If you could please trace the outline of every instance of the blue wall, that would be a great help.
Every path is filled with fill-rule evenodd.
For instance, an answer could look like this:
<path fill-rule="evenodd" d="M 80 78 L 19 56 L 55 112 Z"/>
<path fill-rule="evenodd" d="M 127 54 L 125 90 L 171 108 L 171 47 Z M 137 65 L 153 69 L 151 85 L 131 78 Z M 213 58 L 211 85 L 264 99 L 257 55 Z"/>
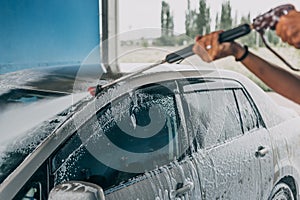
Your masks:
<path fill-rule="evenodd" d="M 19 63 L 41 63 L 64 62 L 81 62 L 95 46 L 99 44 L 99 11 L 98 0 L 0 0 L 0 64 L 10 63 L 12 64 Z"/>

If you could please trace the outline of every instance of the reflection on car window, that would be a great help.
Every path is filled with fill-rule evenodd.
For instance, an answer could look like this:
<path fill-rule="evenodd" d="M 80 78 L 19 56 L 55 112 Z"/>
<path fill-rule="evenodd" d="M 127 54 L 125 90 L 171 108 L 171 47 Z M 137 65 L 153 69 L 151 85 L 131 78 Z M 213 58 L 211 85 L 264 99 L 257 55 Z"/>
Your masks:
<path fill-rule="evenodd" d="M 253 106 L 252 106 L 242 90 L 240 89 L 236 90 L 235 91 L 241 115 L 243 127 L 244 132 L 246 132 L 258 127 L 259 123 L 258 117 L 254 111 Z"/>
<path fill-rule="evenodd" d="M 19 199 L 26 200 L 36 200 L 47 199 L 47 188 L 48 181 L 47 176 L 48 178 L 47 166 L 48 162 L 44 162 L 39 168 L 23 186 L 18 192 L 14 198 L 12 199 L 15 200 L 21 200 Z"/>
<path fill-rule="evenodd" d="M 196 136 L 200 147 L 208 148 L 242 134 L 240 119 L 234 95 L 232 90 L 211 90 L 207 91 L 201 91 L 189 92 L 184 95 L 188 105 L 189 111 L 190 119 L 194 132 L 196 132 Z"/>
<path fill-rule="evenodd" d="M 131 94 L 126 95 L 108 104 L 82 127 L 77 132 L 57 153 L 52 160 L 52 168 L 55 178 L 55 184 L 70 180 L 82 180 L 92 182 L 101 186 L 105 189 L 118 184 L 148 170 L 167 164 L 180 156 L 179 153 L 178 132 L 180 123 L 175 104 L 175 99 L 174 94 L 162 87 L 158 86 L 138 90 Z"/>
<path fill-rule="evenodd" d="M 39 183 L 35 183 L 27 192 L 23 198 L 21 199 L 24 200 L 40 200 L 42 199 L 41 190 L 41 184 Z"/>

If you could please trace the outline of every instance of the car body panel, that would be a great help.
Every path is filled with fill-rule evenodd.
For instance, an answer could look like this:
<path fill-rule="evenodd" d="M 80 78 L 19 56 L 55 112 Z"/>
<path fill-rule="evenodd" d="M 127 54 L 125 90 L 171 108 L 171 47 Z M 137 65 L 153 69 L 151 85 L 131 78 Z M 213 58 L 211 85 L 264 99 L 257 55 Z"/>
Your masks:
<path fill-rule="evenodd" d="M 192 199 L 195 197 L 204 199 L 207 192 L 214 192 L 221 185 L 226 188 L 225 182 L 229 176 L 238 176 L 238 172 L 241 174 L 253 175 L 258 167 L 260 172 L 265 175 L 259 180 L 249 179 L 246 177 L 238 183 L 232 183 L 231 186 L 238 185 L 239 189 L 243 183 L 248 182 L 254 188 L 266 189 L 266 193 L 259 194 L 263 198 L 267 197 L 271 188 L 282 178 L 286 176 L 291 176 L 298 179 L 299 163 L 300 164 L 298 152 L 295 148 L 299 143 L 299 116 L 293 116 L 285 112 L 276 106 L 264 92 L 246 78 L 236 73 L 226 71 L 205 69 L 199 70 L 188 67 L 180 72 L 181 66 L 174 65 L 174 71 L 151 71 L 148 73 L 137 76 L 106 90 L 96 98 L 89 97 L 73 105 L 74 109 L 66 115 L 63 120 L 57 123 L 55 128 L 52 132 L 0 185 L 0 199 L 11 199 L 39 167 L 77 130 L 85 124 L 87 120 L 93 117 L 97 111 L 113 100 L 118 98 L 126 94 L 134 89 L 147 84 L 172 80 L 192 78 L 199 78 L 237 81 L 247 92 L 254 103 L 263 121 L 263 125 L 267 129 L 262 129 L 259 131 L 247 133 L 241 144 L 236 141 L 232 140 L 231 143 L 237 143 L 232 147 L 227 147 L 230 143 L 224 145 L 206 152 L 200 151 L 192 153 L 192 156 L 185 159 L 179 163 L 172 163 L 176 166 L 172 168 L 165 166 L 150 172 L 140 178 L 127 183 L 132 185 L 117 186 L 111 192 L 107 192 L 107 199 L 113 199 L 118 196 L 136 195 L 141 197 L 166 197 L 171 198 L 176 190 L 183 186 L 193 183 L 193 188 L 186 194 L 188 199 Z M 271 148 L 268 155 L 261 159 L 253 159 L 255 152 L 259 145 Z M 219 160 L 225 156 L 224 152 L 232 152 L 228 155 L 236 162 L 235 166 L 239 167 L 240 171 L 235 173 L 230 167 L 230 163 Z M 224 165 L 229 167 L 224 167 L 217 177 L 214 167 Z M 241 170 L 242 166 L 248 165 L 247 161 L 252 168 L 246 171 Z M 251 136 L 255 137 L 255 146 L 250 143 L 244 146 L 252 138 Z M 242 155 L 244 160 L 234 159 L 235 155 Z M 222 192 L 227 192 L 224 188 L 219 194 L 215 193 L 216 197 L 222 197 Z M 212 176 L 209 180 L 203 176 L 207 173 Z M 252 197 L 248 190 L 249 200 Z M 208 180 L 206 188 L 204 188 L 204 184 Z M 203 188 L 199 191 L 195 190 L 199 187 Z M 185 132 L 189 133 L 190 130 L 186 129 Z M 289 132 L 286 135 L 281 132 Z M 213 182 L 223 180 L 223 186 L 222 182 Z M 263 185 L 266 183 L 270 183 L 270 185 Z M 227 87 L 227 83 L 222 86 Z M 215 154 L 215 158 L 210 158 Z M 147 192 L 137 192 L 147 190 Z M 257 173 L 253 176 L 258 177 Z M 210 191 L 203 192 L 205 189 Z M 177 67 L 179 71 L 175 71 Z M 219 150 L 223 148 L 227 150 Z"/>
<path fill-rule="evenodd" d="M 274 163 L 275 171 L 275 184 L 281 180 L 286 177 L 293 177 L 295 180 L 296 187 L 299 196 L 299 183 L 298 181 L 300 177 L 300 164 L 300 158 L 299 151 L 295 147 L 300 144 L 300 139 L 299 135 L 300 125 L 297 116 L 296 118 L 292 118 L 282 123 L 277 126 L 271 128 L 270 131 L 272 134 L 272 139 L 274 150 L 274 160 L 277 163 Z"/>

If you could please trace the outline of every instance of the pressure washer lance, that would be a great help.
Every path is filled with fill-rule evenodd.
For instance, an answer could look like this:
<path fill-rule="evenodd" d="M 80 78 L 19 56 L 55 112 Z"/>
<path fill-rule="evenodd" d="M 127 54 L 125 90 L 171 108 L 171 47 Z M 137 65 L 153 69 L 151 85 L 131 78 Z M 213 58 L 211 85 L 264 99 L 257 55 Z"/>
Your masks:
<path fill-rule="evenodd" d="M 87 90 L 91 93 L 92 96 L 96 96 L 104 89 L 115 84 L 128 79 L 143 72 L 165 63 L 174 63 L 178 61 L 182 60 L 190 56 L 194 55 L 194 52 L 192 51 L 194 44 L 192 44 L 185 48 L 169 54 L 164 59 L 153 64 L 140 69 L 134 72 L 127 75 L 121 77 L 113 81 L 103 85 L 98 85 L 95 87 L 91 87 Z M 240 26 L 233 29 L 222 32 L 219 36 L 219 42 L 227 42 L 232 41 L 237 38 L 241 37 L 249 33 L 251 30 L 250 26 L 247 24 L 245 24 Z"/>
<path fill-rule="evenodd" d="M 295 10 L 294 6 L 290 4 L 286 4 L 277 7 L 253 19 L 253 23 L 251 25 L 247 24 L 244 24 L 230 30 L 223 32 L 219 35 L 219 43 L 226 42 L 230 42 L 234 40 L 250 33 L 252 29 L 258 32 L 265 46 L 280 59 L 290 68 L 295 71 L 299 71 L 299 69 L 292 67 L 288 62 L 269 46 L 265 39 L 264 34 L 267 29 L 275 30 L 277 24 L 281 16 L 288 14 L 291 10 Z M 173 63 L 181 60 L 190 56 L 194 54 L 192 50 L 194 45 L 193 43 L 192 45 L 168 55 L 167 54 L 166 61 L 169 63 Z"/>
<path fill-rule="evenodd" d="M 232 29 L 223 32 L 219 34 L 219 43 L 227 42 L 231 42 L 238 38 L 246 35 L 250 33 L 252 29 L 253 29 L 259 33 L 261 37 L 263 42 L 269 50 L 275 54 L 279 58 L 289 67 L 293 70 L 298 71 L 300 70 L 294 68 L 283 58 L 270 47 L 267 43 L 264 37 L 265 30 L 270 29 L 275 30 L 277 24 L 281 16 L 288 14 L 288 12 L 295 9 L 294 5 L 289 4 L 285 4 L 277 7 L 271 10 L 264 14 L 260 15 L 254 19 L 252 25 L 244 24 Z M 187 47 L 172 53 L 168 54 L 164 59 L 153 64 L 145 67 L 134 72 L 119 78 L 113 81 L 103 85 L 98 85 L 95 87 L 91 87 L 87 90 L 94 96 L 96 96 L 104 89 L 115 84 L 125 80 L 143 72 L 162 64 L 167 63 L 174 63 L 182 60 L 193 55 L 194 55 L 193 48 L 194 44 L 192 44 Z"/>

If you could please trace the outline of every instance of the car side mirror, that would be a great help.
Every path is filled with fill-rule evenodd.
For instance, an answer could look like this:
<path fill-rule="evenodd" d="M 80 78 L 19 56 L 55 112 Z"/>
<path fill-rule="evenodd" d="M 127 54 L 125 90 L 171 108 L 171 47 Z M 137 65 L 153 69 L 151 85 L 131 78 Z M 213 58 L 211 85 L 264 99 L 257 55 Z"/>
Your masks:
<path fill-rule="evenodd" d="M 69 181 L 56 186 L 51 190 L 49 195 L 48 200 L 57 200 L 66 199 L 70 200 L 75 199 L 96 200 L 105 200 L 103 189 L 99 186 L 91 183 L 79 181 Z"/>

